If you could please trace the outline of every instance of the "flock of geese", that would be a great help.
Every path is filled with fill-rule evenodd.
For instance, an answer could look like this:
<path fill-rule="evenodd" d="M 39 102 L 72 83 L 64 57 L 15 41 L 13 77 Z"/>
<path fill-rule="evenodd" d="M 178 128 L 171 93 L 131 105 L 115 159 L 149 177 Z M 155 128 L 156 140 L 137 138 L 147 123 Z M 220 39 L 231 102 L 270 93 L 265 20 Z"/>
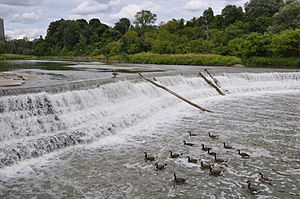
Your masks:
<path fill-rule="evenodd" d="M 201 150 L 207 152 L 208 155 L 214 156 L 214 162 L 213 164 L 209 164 L 205 163 L 199 159 L 200 163 L 200 168 L 209 170 L 209 174 L 213 176 L 221 176 L 224 171 L 222 170 L 213 168 L 215 162 L 216 163 L 221 164 L 226 162 L 225 160 L 217 157 L 217 153 L 212 151 L 212 148 L 208 147 L 207 147 L 203 144 L 201 144 Z M 187 179 L 185 178 L 177 177 L 176 173 L 174 173 L 174 182 L 177 184 L 181 184 L 186 183 Z M 247 188 L 250 193 L 255 194 L 259 192 L 259 190 L 251 185 L 251 183 L 248 179 L 247 184 L 248 184 Z M 266 184 L 272 184 L 270 179 L 266 177 L 260 172 L 259 175 L 260 176 L 259 181 Z M 147 152 L 144 152 L 144 160 L 150 162 L 155 161 L 157 157 L 149 156 Z M 168 152 L 170 153 L 169 158 L 170 158 L 174 159 L 179 158 L 184 154 L 180 153 L 174 153 L 171 151 Z M 168 164 L 163 164 L 155 163 L 154 167 L 155 166 L 157 170 L 164 170 L 167 165 Z M 237 148 L 238 156 L 239 154 L 242 158 L 246 158 L 246 159 L 250 158 L 250 155 L 246 153 L 242 152 L 238 149 Z M 198 159 L 191 158 L 190 156 L 186 156 L 189 163 L 197 164 L 198 163 Z M 227 150 L 234 150 L 235 148 L 225 144 L 227 143 L 223 142 L 223 148 Z M 183 144 L 186 146 L 191 147 L 196 146 L 194 145 L 196 144 L 187 142 L 184 139 Z M 212 139 L 218 139 L 218 137 L 219 136 L 208 133 L 208 136 Z M 197 136 L 197 134 L 195 134 L 188 130 L 189 136 Z"/>

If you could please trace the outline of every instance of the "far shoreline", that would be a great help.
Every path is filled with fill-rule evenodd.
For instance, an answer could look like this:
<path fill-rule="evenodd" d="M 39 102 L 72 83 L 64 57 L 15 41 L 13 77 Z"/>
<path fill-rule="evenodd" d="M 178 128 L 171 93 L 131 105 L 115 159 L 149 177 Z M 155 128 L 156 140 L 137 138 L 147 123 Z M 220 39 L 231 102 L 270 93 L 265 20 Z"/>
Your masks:
<path fill-rule="evenodd" d="M 191 66 L 193 65 L 200 66 L 198 65 L 207 66 L 219 66 L 238 67 L 261 68 L 275 68 L 296 69 L 300 68 L 300 57 L 257 57 L 241 58 L 234 56 L 226 56 L 215 54 L 166 54 L 144 53 L 140 53 L 138 54 L 134 54 L 108 55 L 86 56 L 34 56 L 28 55 L 8 54 L 4 54 L 0 55 L 0 61 L 17 60 L 60 60 L 91 61 L 97 61 L 110 64 L 111 63 L 118 63 L 151 64 L 176 65 L 187 65 Z"/>

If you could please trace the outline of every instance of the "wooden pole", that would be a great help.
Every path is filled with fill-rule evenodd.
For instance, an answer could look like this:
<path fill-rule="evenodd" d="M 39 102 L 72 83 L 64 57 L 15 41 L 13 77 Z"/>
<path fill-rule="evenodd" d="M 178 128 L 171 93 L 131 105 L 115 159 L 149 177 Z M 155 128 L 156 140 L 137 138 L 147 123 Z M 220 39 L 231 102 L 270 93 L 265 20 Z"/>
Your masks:
<path fill-rule="evenodd" d="M 209 80 L 200 72 L 199 71 L 199 75 L 211 86 L 221 95 L 225 95 L 216 85 Z"/>
<path fill-rule="evenodd" d="M 207 72 L 207 73 L 211 78 L 214 82 L 217 87 L 221 88 L 217 80 L 218 79 L 216 79 L 209 73 L 207 69 L 205 69 L 203 70 Z"/>
<path fill-rule="evenodd" d="M 153 81 L 152 80 L 145 77 L 140 73 L 138 73 L 142 78 L 158 87 L 163 89 L 175 96 L 179 98 L 189 104 L 203 111 L 208 112 L 213 112 L 200 106 L 184 98 L 173 91 Z"/>

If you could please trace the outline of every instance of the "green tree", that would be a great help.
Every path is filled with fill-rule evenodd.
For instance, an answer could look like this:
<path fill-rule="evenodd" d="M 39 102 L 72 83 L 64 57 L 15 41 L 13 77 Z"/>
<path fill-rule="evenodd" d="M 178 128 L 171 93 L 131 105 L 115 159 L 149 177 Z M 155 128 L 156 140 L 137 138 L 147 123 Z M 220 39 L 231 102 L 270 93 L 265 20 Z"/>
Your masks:
<path fill-rule="evenodd" d="M 143 10 L 141 11 L 136 13 L 135 17 L 135 21 L 134 22 L 136 26 L 142 29 L 142 31 L 144 31 L 148 29 L 156 22 L 156 14 L 153 14 L 151 11 L 147 10 Z"/>
<path fill-rule="evenodd" d="M 222 17 L 222 25 L 226 27 L 233 23 L 237 21 L 243 21 L 244 17 L 244 13 L 242 7 L 238 7 L 234 5 L 227 5 L 222 11 L 221 15 Z"/>
<path fill-rule="evenodd" d="M 41 35 L 40 38 L 33 40 L 32 45 L 32 47 L 33 55 L 40 56 L 46 55 L 49 54 L 48 49 L 47 43 L 46 42 Z"/>
<path fill-rule="evenodd" d="M 129 30 L 131 23 L 130 25 L 130 20 L 127 18 L 122 18 L 118 21 L 120 22 L 116 22 L 114 28 L 116 30 L 122 33 L 123 34 L 124 34 Z"/>
<path fill-rule="evenodd" d="M 205 25 L 210 25 L 214 20 L 214 13 L 212 9 L 212 8 L 209 7 L 208 9 L 203 12 L 203 21 Z"/>
<path fill-rule="evenodd" d="M 185 48 L 187 53 L 211 53 L 212 51 L 213 45 L 211 41 L 206 40 L 202 39 L 197 39 L 199 40 L 192 40 L 186 43 Z"/>
<path fill-rule="evenodd" d="M 263 34 L 254 32 L 240 38 L 236 38 L 230 41 L 229 42 L 226 48 L 227 48 L 228 54 L 232 55 L 245 57 L 258 56 L 270 56 L 272 52 L 270 45 L 272 41 L 273 37 L 273 35 L 269 34 Z"/>
<path fill-rule="evenodd" d="M 250 0 L 250 2 L 246 3 L 245 6 L 245 17 L 246 21 L 250 23 L 251 27 L 251 31 L 256 32 L 264 32 L 272 22 L 272 17 L 279 9 L 283 4 L 283 0 Z M 262 24 L 259 22 L 263 22 Z M 256 25 L 260 24 L 260 26 Z"/>
<path fill-rule="evenodd" d="M 285 7 L 280 8 L 279 12 L 277 12 L 273 17 L 273 21 L 274 19 L 273 25 L 268 29 L 274 32 L 278 32 L 282 31 L 286 29 L 293 29 L 300 28 L 300 2 L 294 1 L 296 2 L 289 3 L 284 6 Z"/>
<path fill-rule="evenodd" d="M 117 55 L 121 53 L 121 42 L 115 41 L 108 43 L 105 47 L 104 54 L 107 55 L 112 56 Z"/>
<path fill-rule="evenodd" d="M 6 45 L 4 41 L 0 40 L 0 54 L 2 54 L 7 53 L 7 49 Z"/>
<path fill-rule="evenodd" d="M 274 37 L 271 46 L 272 46 L 272 50 L 274 54 L 275 55 L 285 57 L 299 57 L 300 53 L 300 29 L 297 29 L 293 30 L 286 30 L 278 34 L 274 35 Z"/>

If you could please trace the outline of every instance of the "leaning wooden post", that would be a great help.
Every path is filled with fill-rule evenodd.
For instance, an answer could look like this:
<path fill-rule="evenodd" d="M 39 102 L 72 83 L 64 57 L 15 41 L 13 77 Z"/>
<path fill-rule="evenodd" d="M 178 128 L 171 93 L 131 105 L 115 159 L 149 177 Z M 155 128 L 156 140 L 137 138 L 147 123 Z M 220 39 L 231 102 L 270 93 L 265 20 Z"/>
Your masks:
<path fill-rule="evenodd" d="M 213 112 L 200 106 L 184 98 L 173 91 L 153 81 L 152 80 L 145 77 L 140 73 L 138 73 L 142 78 L 158 87 L 163 89 L 175 96 L 186 102 L 191 105 L 203 111 L 208 112 Z"/>
<path fill-rule="evenodd" d="M 211 86 L 216 90 L 217 90 L 217 92 L 221 95 L 225 95 L 216 85 L 209 80 L 200 72 L 199 71 L 199 75 Z"/>
<path fill-rule="evenodd" d="M 209 73 L 207 69 L 205 69 L 203 70 L 207 72 L 207 73 L 211 78 L 214 82 L 216 86 L 220 88 L 220 86 L 217 80 L 218 79 L 216 79 Z"/>

